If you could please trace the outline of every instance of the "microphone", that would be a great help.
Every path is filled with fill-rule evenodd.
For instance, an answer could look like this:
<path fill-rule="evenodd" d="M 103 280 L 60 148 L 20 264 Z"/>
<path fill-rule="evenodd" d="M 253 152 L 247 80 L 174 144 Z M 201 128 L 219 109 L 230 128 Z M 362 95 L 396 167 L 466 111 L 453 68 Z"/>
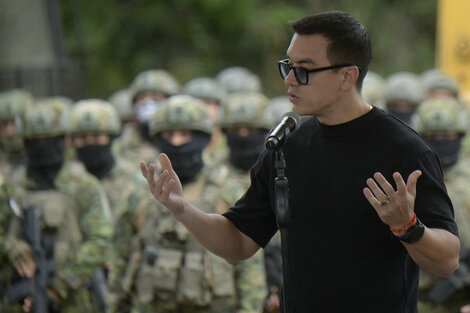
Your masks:
<path fill-rule="evenodd" d="M 283 144 L 289 135 L 297 129 L 300 125 L 300 117 L 297 113 L 293 112 L 288 112 L 283 115 L 281 120 L 279 124 L 272 130 L 267 138 L 265 143 L 265 147 L 270 150 L 280 149 Z"/>

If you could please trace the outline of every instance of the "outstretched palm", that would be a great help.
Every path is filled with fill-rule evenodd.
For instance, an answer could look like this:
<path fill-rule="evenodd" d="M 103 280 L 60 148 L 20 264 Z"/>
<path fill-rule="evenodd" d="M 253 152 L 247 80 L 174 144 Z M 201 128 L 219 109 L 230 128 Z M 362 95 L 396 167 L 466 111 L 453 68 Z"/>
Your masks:
<path fill-rule="evenodd" d="M 158 176 L 155 175 L 155 165 L 151 163 L 148 167 L 144 162 L 140 162 L 140 167 L 143 175 L 146 179 L 151 192 L 156 199 L 166 207 L 175 215 L 179 214 L 184 209 L 185 203 L 183 195 L 181 182 L 173 169 L 170 161 L 167 155 L 162 152 L 159 156 L 159 161 L 164 171 Z"/>

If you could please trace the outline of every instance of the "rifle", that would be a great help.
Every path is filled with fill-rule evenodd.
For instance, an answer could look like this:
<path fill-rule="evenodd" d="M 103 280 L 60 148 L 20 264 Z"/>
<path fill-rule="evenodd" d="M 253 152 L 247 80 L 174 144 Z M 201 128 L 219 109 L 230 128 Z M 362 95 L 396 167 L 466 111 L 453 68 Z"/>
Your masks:
<path fill-rule="evenodd" d="M 470 248 L 461 250 L 460 259 L 460 264 L 458 269 L 448 278 L 441 280 L 428 294 L 429 298 L 436 304 L 440 304 L 444 302 L 457 291 L 461 289 L 466 286 L 470 285 Z"/>
<path fill-rule="evenodd" d="M 30 295 L 33 300 L 33 313 L 48 313 L 49 300 L 47 293 L 47 287 L 51 285 L 51 280 L 56 269 L 54 259 L 48 258 L 51 253 L 41 244 L 41 236 L 38 210 L 36 206 L 26 206 L 23 212 L 23 231 L 24 237 L 31 247 L 32 251 L 32 256 L 36 265 L 36 271 L 34 277 L 30 278 L 22 278 L 16 282 L 6 291 L 5 295 L 9 303 L 13 304 L 21 301 Z"/>
<path fill-rule="evenodd" d="M 106 278 L 104 274 L 104 269 L 100 268 L 95 271 L 92 276 L 88 284 L 88 287 L 94 296 L 101 311 L 101 312 L 108 313 L 109 311 L 108 298 L 107 300 L 108 292 L 108 287 Z"/>

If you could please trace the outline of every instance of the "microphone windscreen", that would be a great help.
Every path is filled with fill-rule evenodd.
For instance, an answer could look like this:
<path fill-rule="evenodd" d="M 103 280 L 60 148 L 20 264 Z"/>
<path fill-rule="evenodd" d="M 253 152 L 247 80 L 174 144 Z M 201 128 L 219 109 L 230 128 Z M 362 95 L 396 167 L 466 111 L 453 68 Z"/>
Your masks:
<path fill-rule="evenodd" d="M 297 129 L 300 125 L 301 120 L 300 115 L 294 112 L 288 112 L 284 114 L 282 118 L 283 120 L 285 117 L 289 118 L 289 116 L 294 123 L 295 124 L 290 127 L 291 129 L 291 131 L 293 131 Z"/>

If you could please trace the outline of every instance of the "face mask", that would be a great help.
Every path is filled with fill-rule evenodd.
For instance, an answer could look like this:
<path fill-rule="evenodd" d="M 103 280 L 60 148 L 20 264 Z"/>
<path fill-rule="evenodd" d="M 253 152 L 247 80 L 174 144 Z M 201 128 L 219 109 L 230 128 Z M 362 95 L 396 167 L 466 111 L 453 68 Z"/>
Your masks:
<path fill-rule="evenodd" d="M 246 136 L 242 136 L 238 134 L 234 133 L 226 133 L 227 139 L 227 143 L 230 148 L 230 161 L 234 167 L 239 168 L 243 170 L 248 170 L 254 165 L 257 160 L 259 155 L 264 149 L 264 144 L 266 136 L 266 131 L 259 131 L 257 132 L 253 132 Z"/>
<path fill-rule="evenodd" d="M 167 154 L 172 164 L 174 170 L 182 183 L 186 182 L 192 179 L 200 172 L 204 165 L 202 155 L 204 149 L 210 141 L 210 137 L 208 134 L 197 132 L 192 132 L 192 138 L 190 142 L 180 146 L 174 146 L 169 142 L 159 136 L 157 144 L 162 152 Z"/>
<path fill-rule="evenodd" d="M 447 168 L 453 165 L 458 161 L 458 157 L 461 147 L 461 137 L 454 139 L 442 139 L 428 138 L 427 140 L 431 146 L 435 149 L 440 158 L 441 164 L 443 168 Z"/>
<path fill-rule="evenodd" d="M 143 123 L 147 123 L 152 117 L 155 112 L 161 104 L 161 102 L 148 99 L 147 99 L 138 106 L 135 109 L 136 116 L 139 122 Z"/>
<path fill-rule="evenodd" d="M 27 140 L 25 142 L 25 147 L 27 158 L 27 173 L 29 177 L 36 181 L 41 189 L 47 189 L 54 188 L 54 180 L 63 163 L 64 141 L 64 137 L 54 137 L 54 138 Z"/>
<path fill-rule="evenodd" d="M 101 179 L 107 174 L 111 171 L 115 163 L 114 158 L 111 152 L 111 145 L 109 144 L 107 145 L 87 145 L 81 148 L 76 148 L 78 159 L 84 164 L 88 171 L 99 179 Z"/>
<path fill-rule="evenodd" d="M 391 109 L 387 111 L 408 125 L 410 125 L 411 119 L 415 111 L 415 110 L 405 112 L 397 111 L 393 109 Z"/>

